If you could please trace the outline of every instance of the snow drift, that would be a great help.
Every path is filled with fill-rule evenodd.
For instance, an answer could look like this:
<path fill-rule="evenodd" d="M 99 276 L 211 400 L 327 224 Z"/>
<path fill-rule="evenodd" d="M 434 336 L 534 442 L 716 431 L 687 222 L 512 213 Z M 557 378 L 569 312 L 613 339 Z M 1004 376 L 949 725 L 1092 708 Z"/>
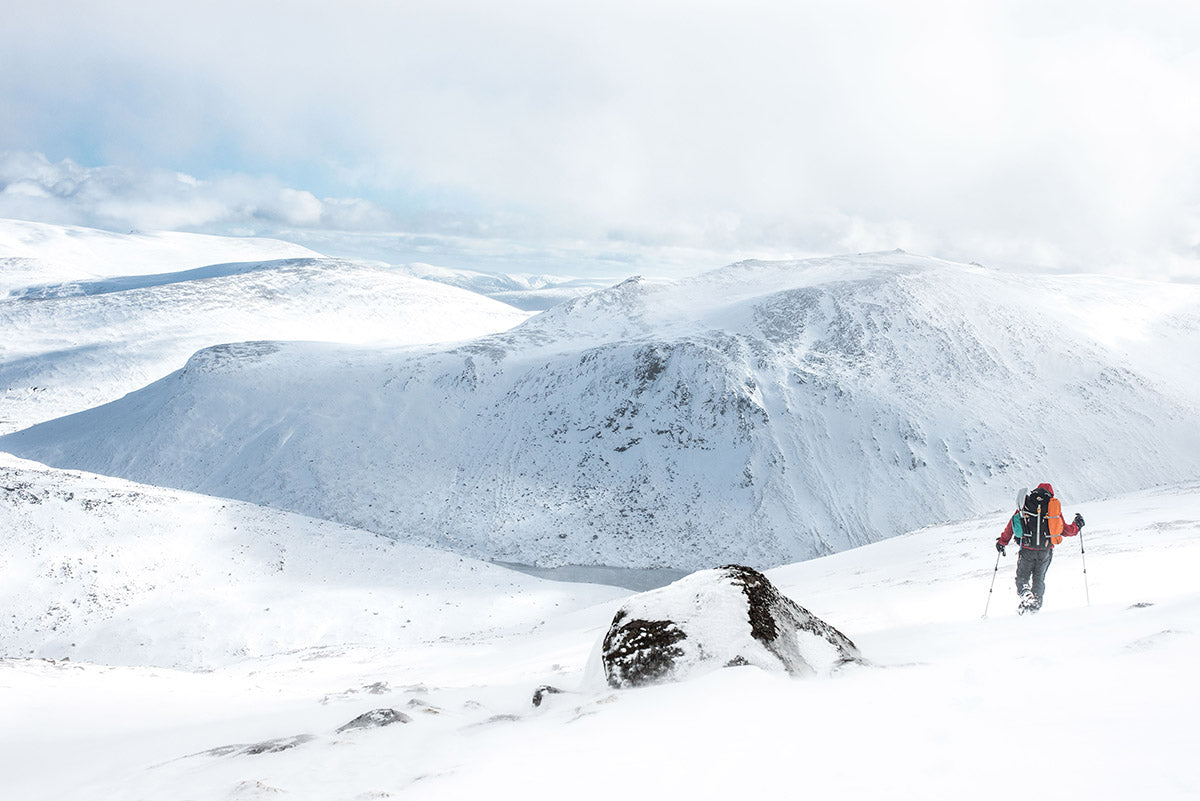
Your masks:
<path fill-rule="evenodd" d="M 0 447 L 43 462 L 263 503 L 398 536 L 414 535 L 464 553 L 530 564 L 598 564 L 696 569 L 733 562 L 762 566 L 809 559 L 933 523 L 1007 506 L 1014 488 L 1050 479 L 1068 501 L 1184 480 L 1200 472 L 1200 377 L 1178 367 L 1200 354 L 1200 288 L 1086 276 L 1024 276 L 897 253 L 778 263 L 746 262 L 668 285 L 632 280 L 552 308 L 510 331 L 450 348 L 390 349 L 267 343 L 202 351 L 181 371 L 113 404 L 3 437 Z"/>

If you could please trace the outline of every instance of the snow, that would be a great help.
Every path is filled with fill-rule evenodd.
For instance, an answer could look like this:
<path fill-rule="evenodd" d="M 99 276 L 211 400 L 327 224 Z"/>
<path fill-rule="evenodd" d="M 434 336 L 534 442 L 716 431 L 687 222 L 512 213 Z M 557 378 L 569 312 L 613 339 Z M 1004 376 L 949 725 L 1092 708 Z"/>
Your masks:
<path fill-rule="evenodd" d="M 6 393 L 1 418 L 31 422 L 108 399 L 113 402 L 0 440 L 75 470 L 0 454 L 0 795 L 23 801 L 456 798 L 574 799 L 784 797 L 1011 799 L 1028 795 L 1110 801 L 1200 798 L 1200 693 L 1192 677 L 1200 658 L 1200 483 L 1195 362 L 1200 326 L 1196 288 L 1083 276 L 1019 277 L 900 254 L 736 266 L 669 285 L 633 280 L 565 302 L 505 332 L 527 315 L 441 284 L 267 244 L 0 223 L 3 371 L 19 363 L 47 389 L 31 401 Z M 681 682 L 618 692 L 595 681 L 596 649 L 630 592 L 613 586 L 558 582 L 470 557 L 469 553 L 568 565 L 540 575 L 613 575 L 587 565 L 712 567 L 723 562 L 788 563 L 767 572 L 778 589 L 855 641 L 865 661 L 798 679 L 751 665 L 718 670 Z M 1042 612 L 1017 617 L 1013 557 L 993 551 L 1015 489 L 1047 480 L 1087 527 L 1056 550 Z M 338 732 L 366 713 L 393 708 L 411 721 Z M 1006 391 L 1032 374 L 1047 392 L 1029 398 Z M 637 570 L 629 584 L 675 573 Z"/>
<path fill-rule="evenodd" d="M 541 311 L 563 302 L 618 283 L 618 279 L 592 278 L 577 278 L 550 275 L 522 273 L 496 274 L 463 269 L 453 269 L 421 263 L 411 263 L 397 266 L 397 270 L 414 277 L 442 283 L 476 292 L 524 310 Z"/>
<path fill-rule="evenodd" d="M 227 237 L 177 232 L 131 232 L 124 234 L 77 226 L 55 225 L 30 221 L 2 219 L 0 223 L 0 297 L 34 283 L 85 281 L 108 277 L 182 271 L 216 263 L 262 261 L 291 258 L 313 258 L 321 255 L 299 245 L 272 239 Z"/>
<path fill-rule="evenodd" d="M 382 265 L 312 257 L 215 264 L 169 273 L 136 272 L 90 279 L 48 280 L 54 273 L 44 267 L 0 301 L 0 399 L 0 432 L 11 431 L 113 401 L 180 368 L 195 351 L 212 345 L 247 340 L 318 340 L 345 343 L 402 345 L 463 340 L 508 329 L 527 318 L 529 314 L 474 293 L 402 275 Z M 80 247 L 100 241 L 135 251 L 147 236 L 135 237 L 40 225 L 50 239 L 46 252 L 59 253 L 59 240 L 81 239 Z M 240 240 L 220 240 L 223 247 L 213 248 L 214 237 L 176 240 L 171 237 L 175 263 L 204 263 L 204 253 L 255 250 Z M 0 249 L 4 233 L 18 224 L 0 220 Z"/>
<path fill-rule="evenodd" d="M 492 565 L 325 522 L 247 504 L 140 485 L 94 475 L 57 472 L 0 453 L 0 513 L 5 531 L 6 575 L 0 590 L 0 608 L 9 613 L 0 625 L 5 655 L 81 659 L 113 665 L 149 665 L 198 669 L 305 648 L 332 648 L 365 641 L 404 643 L 442 636 L 467 636 L 529 625 L 531 617 L 568 604 L 568 596 L 557 588 L 573 586 L 572 598 L 603 599 L 622 594 L 617 589 L 548 583 Z"/>
<path fill-rule="evenodd" d="M 1200 557 L 1200 485 L 1190 484 L 1089 502 L 1063 497 L 1067 511 L 1084 513 L 1090 606 L 1086 604 L 1079 547 L 1070 541 L 1055 552 L 1045 610 L 1033 617 L 1015 615 L 1014 558 L 1002 559 L 989 617 L 982 619 L 1003 513 L 935 527 L 768 573 L 781 591 L 855 639 L 869 663 L 799 680 L 750 666 L 720 670 L 687 682 L 623 691 L 585 687 L 585 664 L 625 593 L 588 585 L 548 582 L 426 551 L 400 551 L 365 533 L 236 504 L 224 509 L 239 525 L 191 528 L 182 521 L 217 513 L 223 502 L 8 460 L 4 479 L 50 495 L 43 504 L 0 505 L 7 518 L 6 574 L 56 563 L 44 549 L 83 518 L 80 504 L 57 496 L 110 497 L 112 517 L 92 520 L 94 547 L 120 576 L 146 575 L 145 554 L 181 537 L 201 571 L 234 566 L 224 603 L 247 610 L 236 630 L 251 630 L 251 608 L 291 602 L 324 606 L 343 642 L 222 661 L 205 670 L 169 669 L 135 651 L 129 665 L 9 657 L 0 661 L 0 762 L 9 796 L 22 799 L 267 798 L 319 799 L 520 797 L 532 799 L 646 797 L 708 798 L 760 794 L 915 799 L 953 797 L 1008 799 L 1033 787 L 1048 797 L 1185 799 L 1200 792 L 1195 760 L 1200 695 L 1190 677 L 1200 656 L 1200 598 L 1192 572 Z M 191 584 L 108 610 L 187 650 L 194 640 L 169 623 L 175 615 L 193 616 Z M 336 729 L 367 711 L 392 707 L 412 717 L 411 723 L 337 733 Z M 313 738 L 279 753 L 216 755 L 205 751 L 302 735 Z M 323 580 L 338 572 L 367 570 L 342 602 L 331 604 Z M 272 555 L 243 548 L 253 544 L 276 555 L 285 543 L 298 572 L 282 577 L 266 568 Z M 67 604 L 85 590 L 70 577 L 58 571 L 44 577 Z M 404 634 L 400 618 L 440 614 L 436 633 Z M 476 617 L 489 598 L 512 615 L 502 624 L 481 626 Z M 150 569 L 170 582 L 189 571 L 166 559 Z M 414 554 L 392 572 L 373 563 L 391 552 Z M 381 594 L 403 604 L 422 592 L 430 593 L 420 610 L 379 602 Z M 543 683 L 563 689 L 534 708 L 530 696 Z M 33 610 L 8 598 L 3 605 L 18 620 Z M 364 621 L 374 604 L 389 624 Z"/>
<path fill-rule="evenodd" d="M 1049 475 L 1067 496 L 1092 497 L 1188 480 L 1200 473 L 1200 374 L 1178 368 L 1200 352 L 1200 288 L 1091 276 L 1019 276 L 902 253 L 882 253 L 782 263 L 745 262 L 680 282 L 656 283 L 636 279 L 557 305 L 510 330 L 463 343 L 416 348 L 346 347 L 290 342 L 203 351 L 175 374 L 107 406 L 9 435 L 0 447 L 38 461 L 258 503 L 455 550 L 474 557 L 550 567 L 577 565 L 694 569 L 740 560 L 758 569 L 833 553 L 924 525 L 991 511 L 1034 476 Z"/>

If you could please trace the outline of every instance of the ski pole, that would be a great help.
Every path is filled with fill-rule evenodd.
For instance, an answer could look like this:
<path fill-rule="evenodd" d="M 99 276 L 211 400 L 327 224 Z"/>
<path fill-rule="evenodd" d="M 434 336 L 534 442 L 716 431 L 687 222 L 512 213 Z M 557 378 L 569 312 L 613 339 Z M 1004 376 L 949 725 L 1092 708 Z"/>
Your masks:
<path fill-rule="evenodd" d="M 1082 531 L 1082 526 L 1079 530 L 1079 539 L 1081 547 L 1081 557 L 1083 569 L 1083 575 L 1085 587 L 1085 596 L 1087 600 L 1087 606 L 1090 607 L 1090 592 L 1088 587 L 1085 552 Z"/>
<path fill-rule="evenodd" d="M 989 594 L 982 618 L 986 619 L 988 610 L 994 587 L 995 580 L 998 573 L 998 568 L 1001 554 L 998 550 L 996 560 L 996 564 L 994 569 L 993 576 L 989 590 Z"/>

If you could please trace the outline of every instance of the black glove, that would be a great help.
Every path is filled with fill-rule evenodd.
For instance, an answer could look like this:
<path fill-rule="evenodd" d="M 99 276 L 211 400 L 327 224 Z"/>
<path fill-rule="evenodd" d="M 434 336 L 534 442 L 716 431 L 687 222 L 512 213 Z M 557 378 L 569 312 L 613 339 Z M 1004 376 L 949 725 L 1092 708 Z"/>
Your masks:
<path fill-rule="evenodd" d="M 1005 545 L 997 538 L 996 545 L 996 549 L 998 553 L 1002 555 L 1006 555 L 1005 549 Z"/>
<path fill-rule="evenodd" d="M 1084 519 L 1081 514 L 1077 513 L 1075 517 L 1073 522 L 1077 529 L 1081 529 L 1084 525 Z"/>

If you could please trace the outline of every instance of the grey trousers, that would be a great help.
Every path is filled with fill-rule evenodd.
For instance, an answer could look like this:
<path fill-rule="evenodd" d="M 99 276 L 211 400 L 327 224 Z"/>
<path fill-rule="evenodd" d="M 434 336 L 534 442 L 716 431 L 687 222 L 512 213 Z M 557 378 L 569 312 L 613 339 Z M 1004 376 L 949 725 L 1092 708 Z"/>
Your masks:
<path fill-rule="evenodd" d="M 1016 587 L 1019 595 L 1029 586 L 1035 598 L 1036 607 L 1041 607 L 1045 591 L 1045 577 L 1051 562 L 1053 553 L 1052 547 L 1044 550 L 1021 548 L 1019 553 L 1016 574 Z"/>

